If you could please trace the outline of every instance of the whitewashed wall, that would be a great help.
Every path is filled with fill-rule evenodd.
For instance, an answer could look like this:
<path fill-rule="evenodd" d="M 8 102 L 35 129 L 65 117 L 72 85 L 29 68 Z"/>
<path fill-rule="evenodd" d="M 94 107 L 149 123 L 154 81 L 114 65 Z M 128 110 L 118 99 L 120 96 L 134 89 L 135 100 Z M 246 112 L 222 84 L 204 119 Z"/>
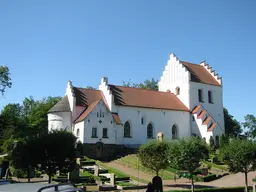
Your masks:
<path fill-rule="evenodd" d="M 116 128 L 118 132 L 117 140 L 117 144 L 124 144 L 132 147 L 132 145 L 136 146 L 150 141 L 147 138 L 147 124 L 152 123 L 154 130 L 154 137 L 156 138 L 157 133 L 163 132 L 165 139 L 171 139 L 172 135 L 172 127 L 175 123 L 178 127 L 178 137 L 187 137 L 191 135 L 190 126 L 190 116 L 189 112 L 176 111 L 164 110 L 151 109 L 147 108 L 125 107 L 118 106 L 117 109 L 121 120 L 124 125 L 126 121 L 129 121 L 131 126 L 131 132 L 132 138 L 124 138 L 124 126 Z M 141 124 L 141 118 L 144 117 L 144 124 Z"/>
<path fill-rule="evenodd" d="M 189 86 L 190 74 L 186 69 L 180 62 L 177 57 L 173 54 L 171 54 L 162 76 L 160 79 L 159 84 L 159 91 L 163 91 L 165 92 L 169 90 L 173 93 L 175 94 L 176 92 L 176 87 L 180 87 L 180 95 L 176 95 L 189 109 L 189 100 L 190 102 L 189 95 Z"/>
<path fill-rule="evenodd" d="M 58 130 L 67 128 L 68 131 L 71 131 L 72 129 L 72 119 L 71 112 L 53 112 L 48 114 L 48 131 L 54 130 Z"/>
<path fill-rule="evenodd" d="M 83 124 L 76 124 L 75 128 L 84 129 L 82 134 L 83 134 L 83 138 L 81 135 L 81 141 L 84 143 L 95 143 L 99 141 L 101 141 L 106 144 L 114 144 L 116 143 L 115 136 L 114 121 L 112 115 L 107 109 L 105 105 L 101 100 L 96 107 L 91 112 L 86 118 L 83 122 L 85 123 Z M 93 127 L 97 128 L 97 138 L 92 138 L 92 129 Z M 102 138 L 103 134 L 103 128 L 108 128 L 108 138 Z M 97 112 L 98 112 L 100 116 L 100 110 L 103 114 L 104 112 L 104 117 L 97 117 Z M 98 123 L 101 119 L 102 123 Z"/>
<path fill-rule="evenodd" d="M 206 109 L 218 124 L 218 125 L 216 129 L 221 129 L 214 132 L 218 133 L 223 133 L 225 130 L 224 122 L 223 103 L 223 99 L 222 87 L 220 86 L 209 85 L 200 83 L 190 82 L 190 108 L 191 110 L 196 106 L 200 104 Z M 204 102 L 199 102 L 198 97 L 198 89 L 202 89 L 203 91 L 203 98 Z M 208 90 L 212 91 L 213 104 L 208 102 Z M 192 132 L 196 132 L 198 128 L 197 129 L 197 124 L 194 122 L 191 123 L 192 128 Z"/>

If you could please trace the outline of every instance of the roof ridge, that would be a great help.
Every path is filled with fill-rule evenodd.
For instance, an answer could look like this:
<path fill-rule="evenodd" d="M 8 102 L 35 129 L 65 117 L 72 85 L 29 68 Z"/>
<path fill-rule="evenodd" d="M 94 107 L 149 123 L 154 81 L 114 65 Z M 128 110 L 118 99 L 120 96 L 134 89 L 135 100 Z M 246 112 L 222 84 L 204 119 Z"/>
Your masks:
<path fill-rule="evenodd" d="M 73 86 L 73 88 L 82 89 L 84 89 L 94 91 L 100 91 L 102 90 L 96 89 L 92 89 L 80 87 Z"/>
<path fill-rule="evenodd" d="M 170 92 L 165 92 L 157 90 L 147 89 L 147 88 L 133 87 L 123 86 L 119 85 L 109 84 L 109 86 L 113 86 L 126 88 L 130 89 L 143 90 L 155 92 L 165 93 L 169 93 Z"/>

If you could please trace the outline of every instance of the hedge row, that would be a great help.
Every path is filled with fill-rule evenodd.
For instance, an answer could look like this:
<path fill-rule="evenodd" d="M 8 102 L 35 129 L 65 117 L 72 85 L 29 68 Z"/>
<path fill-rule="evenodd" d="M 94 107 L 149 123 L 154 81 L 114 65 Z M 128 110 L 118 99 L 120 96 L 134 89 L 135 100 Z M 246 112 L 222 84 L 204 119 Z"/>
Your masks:
<path fill-rule="evenodd" d="M 231 187 L 229 188 L 207 188 L 195 189 L 195 191 L 200 192 L 244 192 L 245 190 L 245 188 L 243 187 Z M 167 191 L 170 192 L 191 192 L 191 190 L 170 190 L 172 191 Z M 252 190 L 252 187 L 249 187 L 249 190 Z"/>

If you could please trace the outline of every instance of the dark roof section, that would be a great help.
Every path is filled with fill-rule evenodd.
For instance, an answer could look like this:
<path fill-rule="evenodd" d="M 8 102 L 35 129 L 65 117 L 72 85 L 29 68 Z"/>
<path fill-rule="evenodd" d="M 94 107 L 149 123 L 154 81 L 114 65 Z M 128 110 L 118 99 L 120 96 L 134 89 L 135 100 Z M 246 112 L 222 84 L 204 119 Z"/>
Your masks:
<path fill-rule="evenodd" d="M 202 66 L 198 64 L 195 64 L 184 61 L 181 61 L 181 62 L 191 74 L 191 81 L 201 83 L 212 85 L 221 86 L 219 82 Z"/>
<path fill-rule="evenodd" d="M 66 96 L 64 96 L 61 100 L 52 107 L 48 112 L 48 113 L 55 112 L 71 112 L 70 106 L 69 104 L 68 97 Z"/>
<path fill-rule="evenodd" d="M 100 90 L 95 90 L 83 88 L 75 87 L 73 87 L 74 92 L 76 99 L 76 106 L 80 106 L 87 107 L 94 102 L 102 99 L 102 95 Z"/>
<path fill-rule="evenodd" d="M 109 85 L 111 91 L 114 96 L 114 101 L 115 105 L 127 106 L 136 107 L 146 108 L 161 109 L 172 110 L 185 111 L 189 111 L 189 110 L 174 94 L 167 92 L 163 92 L 145 89 L 137 88 L 126 87 L 113 85 Z"/>

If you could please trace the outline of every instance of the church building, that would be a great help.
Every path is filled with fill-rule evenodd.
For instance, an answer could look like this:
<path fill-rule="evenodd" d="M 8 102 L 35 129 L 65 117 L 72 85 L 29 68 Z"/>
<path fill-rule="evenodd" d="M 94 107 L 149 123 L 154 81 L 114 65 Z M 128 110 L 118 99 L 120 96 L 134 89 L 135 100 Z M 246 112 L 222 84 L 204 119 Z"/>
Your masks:
<path fill-rule="evenodd" d="M 184 137 L 199 136 L 209 143 L 210 137 L 213 137 L 216 145 L 219 145 L 219 136 L 225 133 L 223 108 L 223 101 L 222 78 L 204 61 L 198 64 L 194 64 L 180 60 L 177 56 L 171 54 L 167 64 L 159 81 L 159 86 L 158 91 L 145 89 L 120 86 L 111 84 L 107 77 L 103 77 L 97 90 L 83 88 L 74 86 L 70 81 L 68 82 L 65 95 L 58 103 L 49 110 L 48 117 L 48 130 L 66 129 L 73 133 L 83 143 L 85 152 L 97 158 L 118 154 L 126 149 L 138 148 L 142 144 L 146 143 L 160 135 L 167 139 L 171 140 Z"/>

